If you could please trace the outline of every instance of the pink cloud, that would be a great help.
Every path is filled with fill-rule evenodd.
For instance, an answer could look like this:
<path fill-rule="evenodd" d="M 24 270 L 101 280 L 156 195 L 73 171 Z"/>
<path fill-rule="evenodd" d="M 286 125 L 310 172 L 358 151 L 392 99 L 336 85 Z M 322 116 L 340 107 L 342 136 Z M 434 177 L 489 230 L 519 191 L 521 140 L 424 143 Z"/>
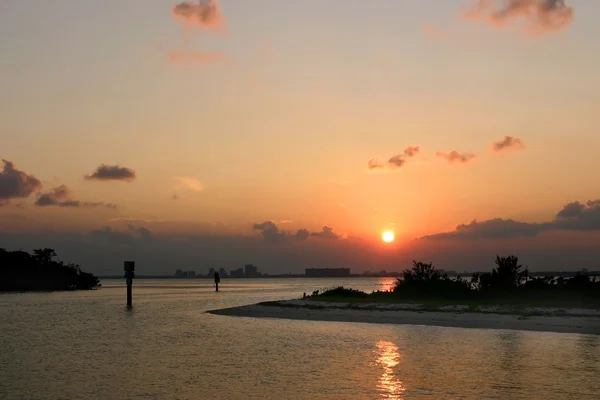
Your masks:
<path fill-rule="evenodd" d="M 223 16 L 218 0 L 201 0 L 198 2 L 191 2 L 185 1 L 173 6 L 172 13 L 176 20 L 177 21 L 183 23 L 186 27 L 191 28 L 209 29 L 211 30 L 222 31 L 226 30 L 226 22 Z"/>
<path fill-rule="evenodd" d="M 514 149 L 519 150 L 524 148 L 525 146 L 523 142 L 520 138 L 510 136 L 506 136 L 501 140 L 497 141 L 493 143 L 492 148 L 493 152 L 500 152 L 504 150 L 510 149 Z"/>
<path fill-rule="evenodd" d="M 498 6 L 497 2 L 493 0 L 476 0 L 474 7 L 470 10 L 463 13 L 465 18 L 473 20 L 481 20 L 493 26 L 501 28 L 520 19 L 526 24 L 526 33 L 533 35 L 540 35 L 565 29 L 571 24 L 574 18 L 574 8 L 566 5 L 566 0 L 505 0 L 502 6 Z"/>
<path fill-rule="evenodd" d="M 417 155 L 420 151 L 420 146 L 408 146 L 401 154 L 397 154 L 392 156 L 388 159 L 387 163 L 380 163 L 377 159 L 372 159 L 368 162 L 368 166 L 369 170 L 376 170 L 389 169 L 391 170 L 401 168 L 406 163 L 407 159 L 411 158 Z"/>
<path fill-rule="evenodd" d="M 466 163 L 474 159 L 476 155 L 472 153 L 460 153 L 456 151 L 452 151 L 448 153 L 438 152 L 436 154 L 437 157 L 443 158 L 450 163 Z"/>

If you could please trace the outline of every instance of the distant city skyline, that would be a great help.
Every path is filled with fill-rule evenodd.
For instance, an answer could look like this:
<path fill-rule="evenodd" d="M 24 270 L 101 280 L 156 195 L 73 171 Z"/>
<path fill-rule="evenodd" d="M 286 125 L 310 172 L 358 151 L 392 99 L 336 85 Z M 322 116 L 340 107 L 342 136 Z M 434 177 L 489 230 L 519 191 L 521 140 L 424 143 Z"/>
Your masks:
<path fill-rule="evenodd" d="M 588 177 L 600 168 L 600 80 L 597 73 L 600 2 L 535 0 L 309 1 L 293 3 L 274 0 L 181 2 L 148 0 L 143 5 L 112 0 L 100 2 L 28 2 L 9 0 L 0 3 L 0 49 L 6 56 L 0 68 L 0 247 L 11 249 L 55 248 L 61 257 L 99 275 L 119 273 L 124 259 L 135 259 L 141 275 L 197 270 L 199 264 L 232 270 L 251 262 L 267 273 L 301 272 L 310 267 L 398 271 L 410 266 L 411 260 L 431 261 L 445 270 L 488 270 L 497 254 L 515 254 L 533 270 L 600 269 L 600 184 Z M 389 244 L 381 240 L 384 231 L 394 232 Z"/>

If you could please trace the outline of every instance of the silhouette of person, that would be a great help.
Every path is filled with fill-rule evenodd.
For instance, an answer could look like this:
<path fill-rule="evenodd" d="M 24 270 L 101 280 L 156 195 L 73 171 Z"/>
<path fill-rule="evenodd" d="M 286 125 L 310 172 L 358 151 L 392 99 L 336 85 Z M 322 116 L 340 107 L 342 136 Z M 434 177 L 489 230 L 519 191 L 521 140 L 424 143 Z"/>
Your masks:
<path fill-rule="evenodd" d="M 219 273 L 215 271 L 214 276 L 214 280 L 216 287 L 216 291 L 218 292 L 219 288 L 218 290 L 220 279 Z"/>

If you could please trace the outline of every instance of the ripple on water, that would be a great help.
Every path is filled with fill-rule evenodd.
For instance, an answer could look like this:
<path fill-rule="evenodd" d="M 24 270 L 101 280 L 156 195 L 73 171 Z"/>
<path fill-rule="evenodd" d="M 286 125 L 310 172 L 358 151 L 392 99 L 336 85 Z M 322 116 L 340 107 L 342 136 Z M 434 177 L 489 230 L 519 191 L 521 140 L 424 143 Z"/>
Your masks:
<path fill-rule="evenodd" d="M 0 399 L 377 399 L 457 399 L 596 399 L 600 389 L 600 336 L 471 329 L 237 318 L 204 314 L 207 310 L 263 301 L 297 297 L 312 288 L 327 287 L 327 282 L 272 281 L 223 285 L 222 292 L 214 293 L 209 286 L 170 283 L 163 287 L 155 282 L 134 288 L 134 310 L 124 309 L 122 287 L 110 287 L 90 292 L 0 295 Z M 364 287 L 378 287 L 379 281 L 363 281 Z"/>

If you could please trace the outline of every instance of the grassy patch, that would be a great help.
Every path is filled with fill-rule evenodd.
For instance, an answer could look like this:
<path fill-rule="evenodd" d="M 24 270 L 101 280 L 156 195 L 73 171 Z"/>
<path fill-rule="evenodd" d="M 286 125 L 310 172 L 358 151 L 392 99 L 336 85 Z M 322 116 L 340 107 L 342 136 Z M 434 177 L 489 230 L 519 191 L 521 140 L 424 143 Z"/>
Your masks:
<path fill-rule="evenodd" d="M 357 290 L 342 288 L 341 287 L 308 297 L 309 301 L 320 302 L 330 302 L 356 304 L 399 304 L 422 305 L 425 310 L 437 309 L 447 306 L 467 306 L 469 311 L 473 311 L 488 307 L 499 307 L 516 311 L 531 307 L 600 309 L 600 298 L 589 294 L 567 293 L 555 293 L 544 291 L 537 292 L 531 291 L 520 293 L 513 293 L 509 295 L 489 295 L 481 293 L 474 293 L 470 296 L 456 299 L 423 295 L 415 292 L 401 294 L 392 292 L 375 292 L 368 294 Z"/>

